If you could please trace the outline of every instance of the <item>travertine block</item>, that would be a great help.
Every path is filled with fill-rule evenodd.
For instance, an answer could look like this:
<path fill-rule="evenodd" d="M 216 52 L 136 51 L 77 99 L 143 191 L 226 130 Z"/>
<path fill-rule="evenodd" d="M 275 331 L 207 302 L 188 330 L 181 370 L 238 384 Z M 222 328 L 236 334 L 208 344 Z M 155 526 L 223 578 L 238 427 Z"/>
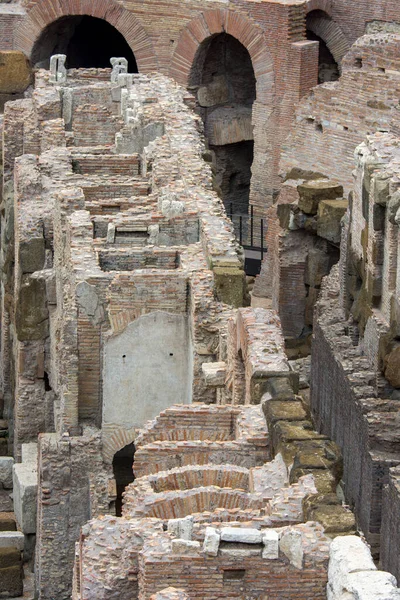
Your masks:
<path fill-rule="evenodd" d="M 323 200 L 335 199 L 343 196 L 343 187 L 337 183 L 324 179 L 317 179 L 304 182 L 297 187 L 299 195 L 299 203 L 298 203 L 300 210 L 307 214 L 317 214 L 319 203 Z"/>
<path fill-rule="evenodd" d="M 262 542 L 262 535 L 260 531 L 256 529 L 251 528 L 229 527 L 223 527 L 221 530 L 221 541 L 252 544 L 258 544 Z"/>
<path fill-rule="evenodd" d="M 171 545 L 173 554 L 177 554 L 188 555 L 196 553 L 200 550 L 201 546 L 200 542 L 196 541 L 192 541 L 180 539 L 173 539 Z"/>
<path fill-rule="evenodd" d="M 225 385 L 226 373 L 226 362 L 217 362 L 213 363 L 202 363 L 202 370 L 204 377 L 206 385 L 210 387 L 222 387 Z"/>
<path fill-rule="evenodd" d="M 347 200 L 342 199 L 338 200 L 323 200 L 319 203 L 318 210 L 317 235 L 333 243 L 338 244 L 340 243 L 341 235 L 341 220 L 347 210 L 348 204 Z"/>
<path fill-rule="evenodd" d="M 6 532 L 0 532 L 0 548 L 4 548 L 11 547 L 16 548 L 21 551 L 23 550 L 24 546 L 24 541 L 25 537 L 23 533 L 19 531 L 8 531 Z"/>
<path fill-rule="evenodd" d="M 37 490 L 38 480 L 36 462 L 29 463 L 21 463 L 14 465 L 13 476 L 13 480 L 14 488 L 13 492 L 14 498 L 14 508 L 18 524 L 24 534 L 31 534 L 36 532 L 36 512 Z"/>
<path fill-rule="evenodd" d="M 2 456 L 4 457 L 0 457 L 0 488 L 8 489 L 12 489 L 13 485 L 13 471 L 14 459 L 11 457 Z"/>
<path fill-rule="evenodd" d="M 303 558 L 302 537 L 301 532 L 294 530 L 284 531 L 279 543 L 280 549 L 287 557 L 292 565 L 299 569 L 303 569 Z"/>
<path fill-rule="evenodd" d="M 262 557 L 269 560 L 274 560 L 279 558 L 279 535 L 277 531 L 273 530 L 267 530 L 263 532 L 262 539 L 264 546 Z"/>
<path fill-rule="evenodd" d="M 220 534 L 215 528 L 211 527 L 206 527 L 205 536 L 203 546 L 203 551 L 207 554 L 211 556 L 217 556 L 220 542 Z"/>

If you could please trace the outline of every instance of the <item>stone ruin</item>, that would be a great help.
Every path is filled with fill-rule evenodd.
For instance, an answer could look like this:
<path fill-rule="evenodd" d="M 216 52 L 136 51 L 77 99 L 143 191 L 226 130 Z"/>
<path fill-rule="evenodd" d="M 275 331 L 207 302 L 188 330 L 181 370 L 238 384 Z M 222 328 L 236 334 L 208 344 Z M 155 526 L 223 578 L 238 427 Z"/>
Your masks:
<path fill-rule="evenodd" d="M 215 598 L 258 600 L 400 600 L 399 518 L 400 278 L 398 228 L 400 223 L 399 8 L 386 5 L 386 18 L 358 0 L 351 9 L 343 0 L 298 2 L 238 2 L 168 3 L 178 14 L 164 26 L 169 39 L 151 43 L 142 24 L 154 35 L 161 8 L 147 1 L 128 10 L 115 0 L 109 15 L 102 3 L 68 8 L 53 0 L 51 21 L 40 0 L 0 4 L 0 58 L 0 99 L 3 140 L 1 226 L 0 357 L 0 598 L 20 597 L 44 600 L 211 600 Z M 91 19 L 111 24 L 125 35 L 125 56 L 111 36 L 105 65 L 100 45 L 95 47 L 96 68 L 82 49 L 81 31 L 102 37 Z M 253 232 L 253 220 L 264 218 L 266 255 L 255 281 L 247 276 L 249 253 L 258 249 L 260 231 Z M 245 249 L 237 242 L 237 212 Z"/>

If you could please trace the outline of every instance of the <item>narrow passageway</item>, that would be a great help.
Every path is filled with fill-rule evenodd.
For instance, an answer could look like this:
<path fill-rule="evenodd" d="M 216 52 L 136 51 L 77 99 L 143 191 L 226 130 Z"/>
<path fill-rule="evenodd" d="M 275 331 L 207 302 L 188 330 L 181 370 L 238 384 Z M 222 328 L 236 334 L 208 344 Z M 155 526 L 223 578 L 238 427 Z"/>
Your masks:
<path fill-rule="evenodd" d="M 128 485 L 133 482 L 135 478 L 133 472 L 133 459 L 135 451 L 134 443 L 131 443 L 115 453 L 113 460 L 113 469 L 114 477 L 116 481 L 117 495 L 115 508 L 116 510 L 116 516 L 120 517 L 122 514 L 122 495 Z"/>
<path fill-rule="evenodd" d="M 252 120 L 252 106 L 256 97 L 256 81 L 250 56 L 246 48 L 233 36 L 223 33 L 205 40 L 198 51 L 192 70 L 191 85 L 197 92 L 198 110 L 202 117 L 205 125 L 205 134 L 213 161 L 214 185 L 223 201 L 228 213 L 248 215 L 251 169 L 254 156 L 254 150 Z"/>

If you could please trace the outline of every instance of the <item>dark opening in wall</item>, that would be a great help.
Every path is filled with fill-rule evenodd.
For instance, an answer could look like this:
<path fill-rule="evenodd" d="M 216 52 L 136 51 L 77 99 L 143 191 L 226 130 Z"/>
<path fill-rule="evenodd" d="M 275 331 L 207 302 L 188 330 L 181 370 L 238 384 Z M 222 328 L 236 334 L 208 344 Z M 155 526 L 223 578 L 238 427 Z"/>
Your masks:
<path fill-rule="evenodd" d="M 122 34 L 105 20 L 85 15 L 61 17 L 46 27 L 36 42 L 32 52 L 31 61 L 32 65 L 36 67 L 49 68 L 50 57 L 54 54 L 65 54 L 67 58 L 67 68 L 111 68 L 110 57 L 125 57 L 128 61 L 128 71 L 134 73 L 138 71 L 134 54 Z"/>
<path fill-rule="evenodd" d="M 340 72 L 338 65 L 324 40 L 310 30 L 307 30 L 307 39 L 311 41 L 319 41 L 319 60 L 318 83 L 322 83 L 339 80 Z"/>
<path fill-rule="evenodd" d="M 233 213 L 248 214 L 251 173 L 254 151 L 252 120 L 252 107 L 256 97 L 256 81 L 250 55 L 246 48 L 233 36 L 223 33 L 211 37 L 200 46 L 193 65 L 190 80 L 190 86 L 197 94 L 197 108 L 204 121 L 206 139 L 213 154 L 213 171 L 215 188 L 220 195 L 228 212 L 232 209 Z"/>
<path fill-rule="evenodd" d="M 116 510 L 116 516 L 122 516 L 122 494 L 127 486 L 134 481 L 133 468 L 133 460 L 135 451 L 135 447 L 133 443 L 131 443 L 115 453 L 113 460 L 113 471 L 117 489 Z"/>

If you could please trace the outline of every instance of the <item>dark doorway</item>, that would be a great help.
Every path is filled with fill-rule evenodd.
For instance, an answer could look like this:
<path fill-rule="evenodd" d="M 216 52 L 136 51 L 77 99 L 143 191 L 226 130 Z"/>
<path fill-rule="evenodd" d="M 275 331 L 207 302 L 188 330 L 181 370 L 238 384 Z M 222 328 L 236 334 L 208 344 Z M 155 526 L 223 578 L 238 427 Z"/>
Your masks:
<path fill-rule="evenodd" d="M 122 495 L 128 485 L 133 482 L 135 478 L 133 474 L 133 459 L 135 451 L 135 447 L 133 443 L 130 443 L 115 454 L 113 460 L 113 471 L 117 489 L 116 508 L 116 516 L 122 516 Z"/>
<path fill-rule="evenodd" d="M 45 28 L 34 47 L 31 59 L 32 65 L 36 67 L 49 68 L 50 57 L 54 54 L 65 54 L 67 58 L 67 68 L 111 68 L 110 57 L 125 57 L 128 61 L 128 71 L 134 73 L 138 71 L 134 54 L 122 34 L 105 20 L 89 16 L 88 15 L 62 17 Z"/>
<path fill-rule="evenodd" d="M 202 44 L 197 53 L 191 72 L 190 85 L 197 93 L 197 110 L 201 115 L 205 124 L 205 136 L 212 154 L 213 162 L 214 186 L 224 203 L 227 213 L 248 215 L 252 161 L 253 163 L 254 149 L 251 120 L 253 104 L 256 98 L 256 80 L 249 52 L 237 39 L 228 34 L 222 33 L 211 37 Z"/>
<path fill-rule="evenodd" d="M 307 39 L 311 41 L 319 41 L 319 60 L 318 83 L 323 83 L 331 81 L 335 81 L 339 79 L 340 73 L 338 65 L 324 40 L 309 30 L 307 30 Z"/>

